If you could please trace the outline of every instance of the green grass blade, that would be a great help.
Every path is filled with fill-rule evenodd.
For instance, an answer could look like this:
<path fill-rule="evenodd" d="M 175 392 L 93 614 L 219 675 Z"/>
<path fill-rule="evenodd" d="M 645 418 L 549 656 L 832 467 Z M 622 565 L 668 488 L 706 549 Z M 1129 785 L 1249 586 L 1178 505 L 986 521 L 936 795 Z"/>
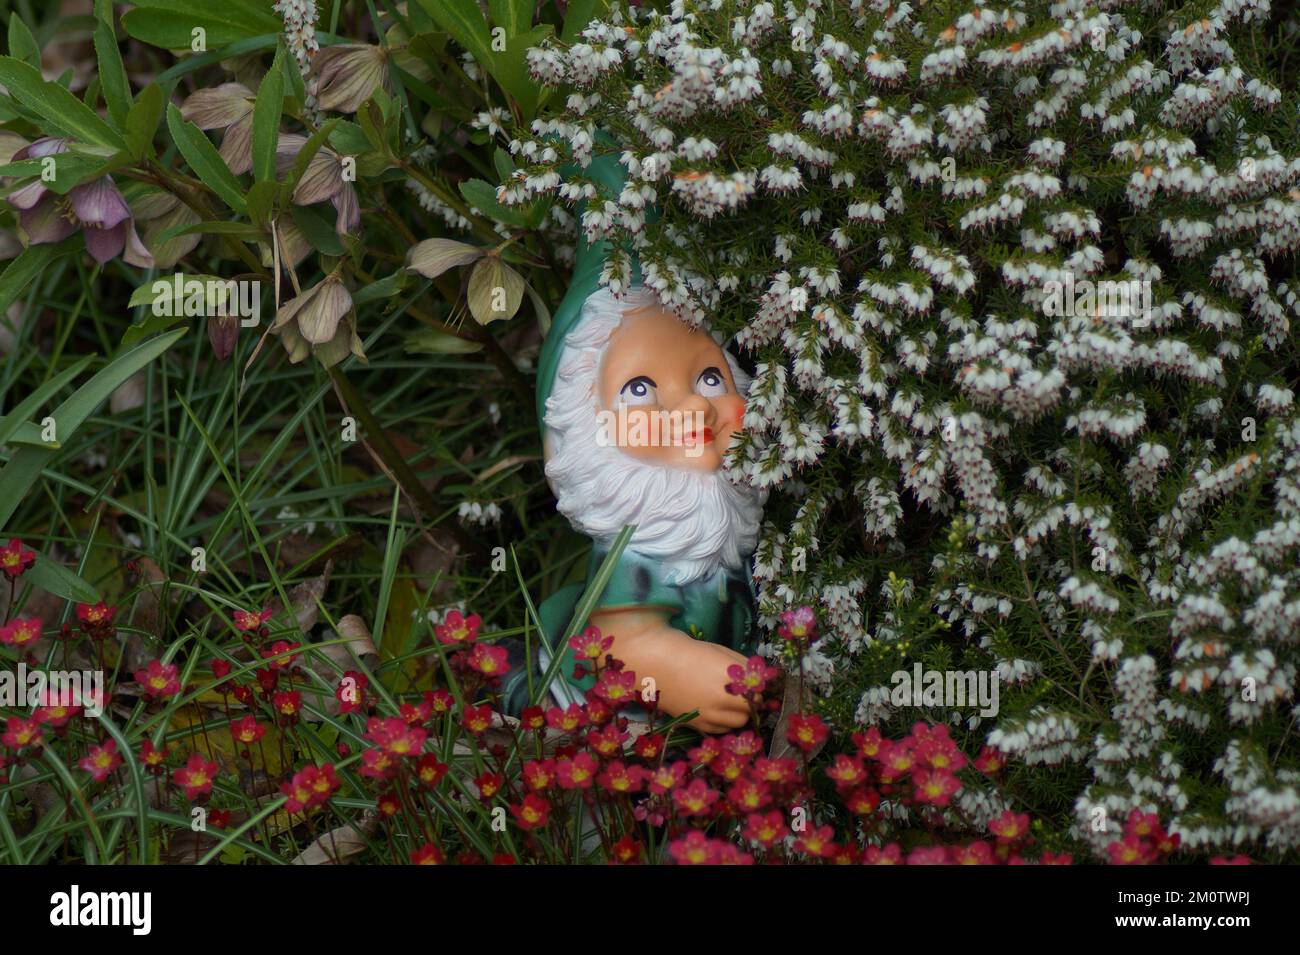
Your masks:
<path fill-rule="evenodd" d="M 141 344 L 117 356 L 53 412 L 58 438 L 62 443 L 125 381 L 162 354 L 183 336 L 186 330 L 180 329 Z M 59 451 L 32 447 L 22 447 L 0 471 L 0 528 L 5 526 L 47 463 Z"/>

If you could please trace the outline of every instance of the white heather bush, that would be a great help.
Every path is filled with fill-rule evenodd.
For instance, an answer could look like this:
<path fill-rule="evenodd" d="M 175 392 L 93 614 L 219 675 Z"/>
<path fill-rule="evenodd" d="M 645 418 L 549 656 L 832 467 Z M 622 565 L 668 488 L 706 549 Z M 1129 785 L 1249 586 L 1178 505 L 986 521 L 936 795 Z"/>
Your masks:
<path fill-rule="evenodd" d="M 680 0 L 666 12 L 616 8 L 571 46 L 549 45 L 530 54 L 536 79 L 573 88 L 565 115 L 522 132 L 511 148 L 526 166 L 501 195 L 516 203 L 546 192 L 590 200 L 581 227 L 639 255 L 647 282 L 687 322 L 708 317 L 757 371 L 743 436 L 730 460 L 737 479 L 774 490 L 755 570 L 765 622 L 793 603 L 816 606 L 822 634 L 808 666 L 838 729 L 952 716 L 969 753 L 987 743 L 1010 757 L 1010 768 L 989 782 L 970 775 L 952 824 L 977 824 L 1011 805 L 1044 820 L 1046 839 L 1104 850 L 1131 807 L 1156 812 L 1193 852 L 1293 856 L 1300 844 L 1300 750 L 1295 689 L 1300 640 L 1300 422 L 1294 410 L 1300 187 L 1297 93 L 1264 55 L 1270 30 L 1295 30 L 1262 0 L 968 4 L 895 0 Z M 998 716 L 892 707 L 889 675 L 920 660 L 926 667 L 996 670 L 1002 681 Z M 1147 281 L 1151 310 L 1047 309 L 1050 282 Z M 562 185 L 559 167 L 604 151 L 600 131 L 616 140 L 630 180 L 618 196 L 580 178 Z M 604 278 L 618 290 L 629 283 L 628 259 L 615 255 Z M 551 219 L 560 240 L 574 226 L 558 204 Z"/>

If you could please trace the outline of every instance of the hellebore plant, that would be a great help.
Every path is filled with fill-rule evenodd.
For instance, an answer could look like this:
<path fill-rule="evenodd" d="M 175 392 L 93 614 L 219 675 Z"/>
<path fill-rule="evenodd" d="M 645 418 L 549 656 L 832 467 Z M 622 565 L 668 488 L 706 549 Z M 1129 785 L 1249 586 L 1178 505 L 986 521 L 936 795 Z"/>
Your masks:
<path fill-rule="evenodd" d="M 336 364 L 350 353 L 363 360 L 365 356 L 351 316 L 352 299 L 337 270 L 320 282 L 286 302 L 278 310 L 273 328 L 280 336 L 292 363 L 297 363 L 314 353 L 326 368 Z"/>
<path fill-rule="evenodd" d="M 292 200 L 297 205 L 308 206 L 329 200 L 336 212 L 335 223 L 336 232 L 340 237 L 355 234 L 360 225 L 361 217 L 359 203 L 355 185 L 345 174 L 345 158 L 327 147 L 322 147 L 313 154 L 295 188 Z M 282 177 L 288 173 L 308 139 L 301 134 L 285 133 L 280 135 L 276 151 L 277 173 Z"/>
<path fill-rule="evenodd" d="M 182 116 L 202 130 L 223 130 L 219 153 L 231 172 L 238 175 L 248 172 L 252 166 L 252 124 L 255 94 L 241 83 L 229 82 L 210 88 L 197 90 L 189 96 L 181 106 Z"/>
<path fill-rule="evenodd" d="M 365 102 L 372 97 L 378 88 L 387 91 L 392 87 L 389 66 L 390 51 L 384 48 L 363 44 L 340 44 L 325 48 L 313 58 L 312 67 L 314 74 L 311 83 L 319 107 L 324 110 L 355 114 Z"/>
<path fill-rule="evenodd" d="M 80 231 L 84 237 L 86 249 L 101 265 L 121 255 L 127 263 L 139 267 L 149 267 L 154 264 L 152 255 L 139 239 L 131 210 L 110 176 L 103 177 L 75 186 L 63 196 L 51 189 L 39 178 L 12 192 L 6 201 L 19 212 L 19 223 L 32 244 L 57 243 Z M 52 137 L 44 137 L 14 152 L 13 161 L 54 157 L 69 152 L 66 140 Z"/>

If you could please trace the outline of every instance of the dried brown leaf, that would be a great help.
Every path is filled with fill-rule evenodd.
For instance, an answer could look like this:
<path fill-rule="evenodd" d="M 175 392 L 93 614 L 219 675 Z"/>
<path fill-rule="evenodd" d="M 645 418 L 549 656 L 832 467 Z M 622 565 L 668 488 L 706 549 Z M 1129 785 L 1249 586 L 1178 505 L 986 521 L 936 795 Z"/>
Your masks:
<path fill-rule="evenodd" d="M 291 862 L 295 865 L 325 865 L 344 864 L 351 858 L 368 850 L 367 838 L 377 830 L 378 818 L 374 810 L 368 810 L 358 823 L 341 826 L 319 837 Z"/>

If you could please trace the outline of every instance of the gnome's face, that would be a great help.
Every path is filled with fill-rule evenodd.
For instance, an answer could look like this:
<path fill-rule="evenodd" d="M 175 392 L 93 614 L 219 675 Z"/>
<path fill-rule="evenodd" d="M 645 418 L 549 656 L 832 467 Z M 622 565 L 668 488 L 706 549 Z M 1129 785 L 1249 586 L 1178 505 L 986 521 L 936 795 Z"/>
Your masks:
<path fill-rule="evenodd" d="M 720 467 L 734 432 L 741 427 L 745 408 L 723 351 L 704 330 L 691 329 L 660 307 L 653 305 L 630 309 L 610 337 L 598 374 L 599 401 L 607 416 L 609 437 L 619 449 L 635 458 L 665 466 L 712 472 Z"/>
<path fill-rule="evenodd" d="M 704 330 L 693 330 L 662 309 L 651 292 L 635 289 L 619 300 L 602 289 L 585 300 L 581 319 L 566 334 L 551 393 L 545 403 L 545 471 L 561 511 L 580 532 L 608 545 L 627 524 L 636 526 L 629 546 L 640 554 L 665 561 L 669 582 L 684 583 L 710 575 L 720 567 L 740 569 L 755 547 L 765 494 L 731 480 L 722 466 L 724 455 L 743 418 L 748 378 Z"/>

